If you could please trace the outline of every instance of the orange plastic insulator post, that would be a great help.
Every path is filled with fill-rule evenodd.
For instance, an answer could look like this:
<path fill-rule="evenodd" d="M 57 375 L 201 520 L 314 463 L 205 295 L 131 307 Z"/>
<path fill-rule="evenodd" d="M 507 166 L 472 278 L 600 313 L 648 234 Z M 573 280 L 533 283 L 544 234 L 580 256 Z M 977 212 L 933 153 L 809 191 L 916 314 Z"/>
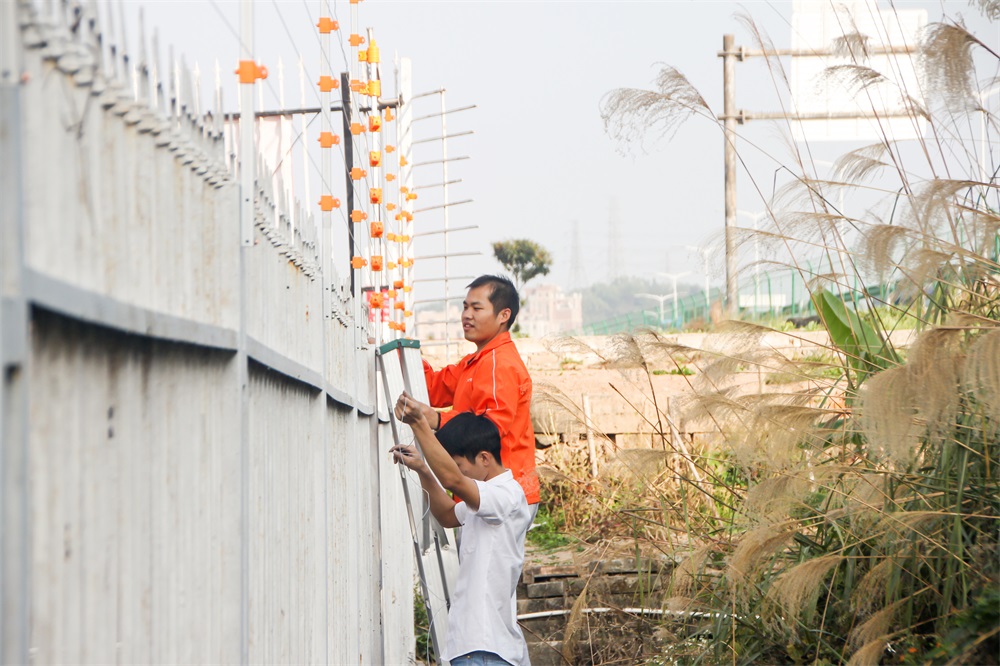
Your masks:
<path fill-rule="evenodd" d="M 386 266 L 388 270 L 392 270 L 396 268 L 396 264 L 394 262 L 390 261 L 388 262 L 387 262 Z"/>
<path fill-rule="evenodd" d="M 382 159 L 380 151 L 369 151 L 369 161 L 371 167 L 380 167 Z"/>
<path fill-rule="evenodd" d="M 370 188 L 369 192 L 370 196 L 370 202 L 376 205 L 381 204 L 383 199 L 382 190 L 381 188 Z"/>
<path fill-rule="evenodd" d="M 351 91 L 355 92 L 359 92 L 366 86 L 362 81 L 355 79 L 351 79 L 349 85 Z"/>
<path fill-rule="evenodd" d="M 376 221 L 370 222 L 370 233 L 371 237 L 375 238 L 379 238 L 383 236 L 384 230 L 384 226 L 382 222 Z"/>
<path fill-rule="evenodd" d="M 394 308 L 398 310 L 405 310 L 405 303 L 402 301 L 398 301 L 394 304 Z"/>
<path fill-rule="evenodd" d="M 408 222 L 412 222 L 413 220 L 413 215 L 411 212 L 407 211 L 403 211 L 402 214 L 404 219 Z"/>
<path fill-rule="evenodd" d="M 411 193 L 406 194 L 406 200 L 409 201 L 416 200 L 418 197 L 417 193 L 413 192 L 409 192 Z"/>
<path fill-rule="evenodd" d="M 381 271 L 383 268 L 383 257 L 379 255 L 372 255 L 371 258 L 371 271 Z"/>
<path fill-rule="evenodd" d="M 359 135 L 365 133 L 365 126 L 359 123 L 353 122 L 350 127 L 352 135 Z"/>
<path fill-rule="evenodd" d="M 367 176 L 367 172 L 363 169 L 359 167 L 353 167 L 350 172 L 351 178 L 356 181 L 364 178 Z"/>
<path fill-rule="evenodd" d="M 386 108 L 385 115 L 385 120 L 386 122 L 390 122 L 395 119 L 395 115 L 392 112 L 391 106 L 390 108 Z"/>
<path fill-rule="evenodd" d="M 400 261 L 400 266 L 407 268 L 411 267 L 413 264 L 414 259 L 408 259 L 410 260 L 406 260 Z M 405 287 L 404 290 L 405 292 Z"/>
<path fill-rule="evenodd" d="M 369 116 L 368 128 L 370 132 L 379 132 L 382 126 L 381 117 L 376 115 L 372 116 Z"/>
<path fill-rule="evenodd" d="M 395 299 L 397 296 L 397 292 L 395 289 L 391 289 L 387 291 L 387 296 L 392 299 Z"/>
<path fill-rule="evenodd" d="M 390 182 L 394 181 L 396 177 L 395 174 L 388 173 L 385 177 L 388 182 Z"/>
<path fill-rule="evenodd" d="M 405 286 L 403 280 L 395 280 L 392 286 L 396 289 L 401 289 Z"/>
<path fill-rule="evenodd" d="M 406 333 L 406 326 L 404 322 L 400 322 L 397 326 L 396 330 L 402 333 Z M 405 316 L 405 311 L 404 314 Z"/>
<path fill-rule="evenodd" d="M 388 153 L 392 153 L 396 150 L 395 146 L 391 145 L 386 145 L 384 150 Z"/>
<path fill-rule="evenodd" d="M 395 234 L 390 232 L 385 234 L 385 237 L 388 242 L 394 242 L 396 237 Z"/>
<path fill-rule="evenodd" d="M 259 79 L 266 79 L 268 75 L 267 67 L 260 66 L 255 62 L 250 60 L 239 60 L 238 69 L 234 71 L 239 77 L 240 84 L 253 84 Z"/>
<path fill-rule="evenodd" d="M 350 4 L 360 4 L 358 3 L 362 0 L 350 0 Z"/>
<path fill-rule="evenodd" d="M 387 205 L 386 203 L 386 209 L 389 211 L 391 211 L 395 209 L 396 207 L 396 205 L 392 203 L 388 203 Z"/>
<path fill-rule="evenodd" d="M 406 186 L 400 186 L 399 190 L 401 194 L 406 194 L 409 192 L 409 188 Z"/>
<path fill-rule="evenodd" d="M 380 63 L 380 51 L 374 39 L 369 44 L 367 51 L 367 62 L 372 63 Z"/>
<path fill-rule="evenodd" d="M 378 309 L 382 308 L 384 303 L 383 296 L 380 292 L 372 292 L 369 298 L 369 304 L 372 309 Z"/>
<path fill-rule="evenodd" d="M 375 79 L 368 82 L 368 89 L 366 93 L 368 95 L 376 98 L 381 97 L 381 80 Z M 381 114 L 376 116 L 379 120 L 379 124 L 381 124 Z"/>
<path fill-rule="evenodd" d="M 361 36 L 357 34 L 351 34 L 349 38 L 349 42 L 352 47 L 357 47 L 365 42 L 365 37 Z"/>
<path fill-rule="evenodd" d="M 360 210 L 356 209 L 351 212 L 351 218 L 352 222 L 357 223 L 361 222 L 367 219 L 367 214 Z"/>
<path fill-rule="evenodd" d="M 406 160 L 405 156 L 400 156 L 399 165 L 400 167 L 404 167 L 408 165 L 408 161 Z"/>
<path fill-rule="evenodd" d="M 328 34 L 333 31 L 339 30 L 339 22 L 328 17 L 320 17 L 317 27 L 319 28 L 319 32 L 323 34 Z"/>
<path fill-rule="evenodd" d="M 402 243 L 408 242 L 411 240 L 409 235 L 397 235 L 397 240 L 400 242 L 404 242 Z"/>
<path fill-rule="evenodd" d="M 322 211 L 327 212 L 340 207 L 340 200 L 330 195 L 322 195 L 319 204 Z"/>
<path fill-rule="evenodd" d="M 413 316 L 413 312 L 408 310 L 404 310 L 404 317 L 408 318 Z"/>
<path fill-rule="evenodd" d="M 337 135 L 330 132 L 321 132 L 319 139 L 319 142 L 322 148 L 329 148 L 340 143 L 340 137 Z"/>
<path fill-rule="evenodd" d="M 335 89 L 339 88 L 339 80 L 327 75 L 324 75 L 320 77 L 318 84 L 321 92 L 329 92 Z"/>
<path fill-rule="evenodd" d="M 351 262 L 352 268 L 357 269 L 361 269 L 367 265 L 367 261 L 362 257 L 358 256 L 353 256 Z"/>
<path fill-rule="evenodd" d="M 403 289 L 404 293 L 411 293 L 412 291 L 412 287 L 410 286 L 405 286 Z M 412 264 L 412 259 L 410 263 Z"/>
<path fill-rule="evenodd" d="M 368 62 L 368 55 L 367 50 L 363 49 L 358 51 L 358 62 Z"/>
<path fill-rule="evenodd" d="M 401 211 L 400 213 L 396 214 L 394 218 L 397 221 L 401 221 L 403 220 L 403 216 Z"/>

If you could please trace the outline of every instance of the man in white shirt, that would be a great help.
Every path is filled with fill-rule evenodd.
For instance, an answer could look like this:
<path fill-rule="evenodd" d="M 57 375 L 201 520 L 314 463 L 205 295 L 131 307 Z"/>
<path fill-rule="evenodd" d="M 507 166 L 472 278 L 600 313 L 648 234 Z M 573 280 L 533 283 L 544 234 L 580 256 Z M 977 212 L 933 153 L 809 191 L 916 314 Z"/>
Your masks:
<path fill-rule="evenodd" d="M 526 644 L 516 620 L 515 590 L 523 565 L 525 535 L 531 519 L 523 489 L 501 463 L 499 430 L 487 417 L 466 412 L 459 414 L 447 422 L 435 435 L 424 415 L 427 408 L 403 392 L 395 406 L 396 417 L 411 426 L 424 457 L 412 446 L 393 446 L 394 460 L 417 472 L 423 488 L 428 495 L 431 512 L 443 527 L 463 527 L 458 578 L 448 617 L 449 631 L 441 657 L 456 665 L 503 664 L 530 666 Z M 456 504 L 444 489 L 465 500 Z"/>

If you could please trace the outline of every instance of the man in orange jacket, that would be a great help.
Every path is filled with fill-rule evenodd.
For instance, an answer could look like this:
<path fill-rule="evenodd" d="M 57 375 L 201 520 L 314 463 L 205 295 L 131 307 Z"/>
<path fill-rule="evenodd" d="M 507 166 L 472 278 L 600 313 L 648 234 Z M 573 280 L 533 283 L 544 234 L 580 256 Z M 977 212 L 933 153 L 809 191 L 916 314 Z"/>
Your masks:
<path fill-rule="evenodd" d="M 456 363 L 435 372 L 425 360 L 424 369 L 431 407 L 452 407 L 451 411 L 441 413 L 427 407 L 425 417 L 435 430 L 459 413 L 468 412 L 483 414 L 497 426 L 501 436 L 501 460 L 524 490 L 527 501 L 533 515 L 540 499 L 538 478 L 535 468 L 535 438 L 530 416 L 532 388 L 531 379 L 509 334 L 519 310 L 519 297 L 513 283 L 505 277 L 484 275 L 470 283 L 463 305 L 462 322 L 465 339 L 476 344 L 477 350 Z"/>

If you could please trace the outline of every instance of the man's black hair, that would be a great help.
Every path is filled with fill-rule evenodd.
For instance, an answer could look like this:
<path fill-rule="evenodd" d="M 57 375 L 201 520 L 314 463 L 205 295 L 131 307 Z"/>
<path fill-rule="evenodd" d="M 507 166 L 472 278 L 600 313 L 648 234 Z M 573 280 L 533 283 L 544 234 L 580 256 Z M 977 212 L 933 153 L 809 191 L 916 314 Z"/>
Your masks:
<path fill-rule="evenodd" d="M 496 425 L 486 417 L 469 412 L 464 412 L 457 415 L 446 423 L 436 434 L 439 441 L 448 453 L 452 456 L 461 456 L 474 463 L 478 453 L 485 451 L 491 454 L 497 462 L 502 464 L 500 453 L 500 435 Z"/>
<path fill-rule="evenodd" d="M 498 275 L 482 275 L 467 285 L 467 289 L 477 288 L 489 284 L 492 288 L 489 298 L 495 314 L 505 309 L 510 309 L 510 319 L 506 322 L 506 330 L 511 330 L 519 310 L 519 297 L 516 287 L 509 278 Z"/>

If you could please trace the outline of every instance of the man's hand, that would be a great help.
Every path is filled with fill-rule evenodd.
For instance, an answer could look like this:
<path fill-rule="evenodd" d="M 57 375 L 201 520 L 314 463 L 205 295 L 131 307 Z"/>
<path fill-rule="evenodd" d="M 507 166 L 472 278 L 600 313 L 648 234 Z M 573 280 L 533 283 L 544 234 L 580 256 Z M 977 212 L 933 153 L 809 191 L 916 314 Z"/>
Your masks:
<path fill-rule="evenodd" d="M 420 454 L 414 446 L 410 446 L 398 445 L 389 450 L 393 455 L 394 463 L 400 463 L 413 470 L 419 472 L 423 471 L 425 467 L 424 461 Z"/>
<path fill-rule="evenodd" d="M 398 400 L 395 407 L 395 412 L 396 418 L 411 426 L 417 424 L 422 416 L 428 427 L 434 430 L 438 429 L 440 422 L 440 415 L 433 407 L 415 400 L 414 398 L 404 391 Z"/>

